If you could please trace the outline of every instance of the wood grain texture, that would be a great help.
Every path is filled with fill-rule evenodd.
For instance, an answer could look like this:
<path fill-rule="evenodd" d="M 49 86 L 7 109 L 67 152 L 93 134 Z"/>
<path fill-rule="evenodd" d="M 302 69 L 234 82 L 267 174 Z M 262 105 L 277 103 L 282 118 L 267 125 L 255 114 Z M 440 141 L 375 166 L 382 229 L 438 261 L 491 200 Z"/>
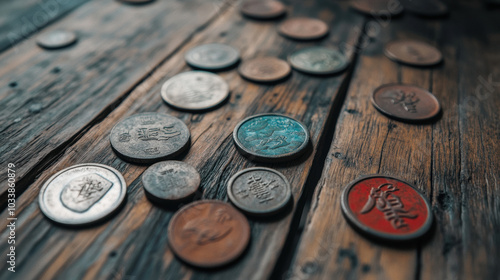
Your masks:
<path fill-rule="evenodd" d="M 339 88 L 348 74 L 326 77 L 315 77 L 294 72 L 288 80 L 274 85 L 259 85 L 243 80 L 234 69 L 219 73 L 229 84 L 231 92 L 229 101 L 218 109 L 200 115 L 175 111 L 164 104 L 159 94 L 162 83 L 177 73 L 189 70 L 184 61 L 184 53 L 193 46 L 211 42 L 228 43 L 240 49 L 243 60 L 261 56 L 276 56 L 284 59 L 294 50 L 318 44 L 328 46 L 355 45 L 364 19 L 348 9 L 347 5 L 321 1 L 286 1 L 292 7 L 288 13 L 295 16 L 305 15 L 319 18 L 329 23 L 332 31 L 327 39 L 317 42 L 294 42 L 277 35 L 275 21 L 254 21 L 242 18 L 235 5 L 220 14 L 215 21 L 167 60 L 133 90 L 122 103 L 105 118 L 94 125 L 79 139 L 65 151 L 56 162 L 40 175 L 18 200 L 18 240 L 22 247 L 18 254 L 19 272 L 13 276 L 18 279 L 156 279 L 160 278 L 173 279 L 264 279 L 270 277 L 287 237 L 292 219 L 297 212 L 295 205 L 287 215 L 268 220 L 250 219 L 252 234 L 250 246 L 240 260 L 222 269 L 211 271 L 195 269 L 179 262 L 168 248 L 166 230 L 173 211 L 157 207 L 145 198 L 140 177 L 146 167 L 129 164 L 121 160 L 112 152 L 108 138 L 110 129 L 121 119 L 138 112 L 165 112 L 181 118 L 191 130 L 192 142 L 189 152 L 180 158 L 198 169 L 202 178 L 201 190 L 196 199 L 226 199 L 226 185 L 231 175 L 244 168 L 257 165 L 238 154 L 232 141 L 232 130 L 238 122 L 248 116 L 259 113 L 274 112 L 286 114 L 304 122 L 310 131 L 313 148 L 309 154 L 295 161 L 280 165 L 266 164 L 284 174 L 290 181 L 295 203 L 300 198 L 322 135 L 328 129 L 325 125 L 333 106 L 342 100 L 337 100 Z M 106 223 L 86 229 L 70 229 L 52 224 L 40 212 L 37 201 L 39 188 L 55 172 L 71 165 L 84 162 L 96 162 L 113 166 L 122 172 L 128 184 L 128 198 L 124 208 Z M 1 234 L 0 251 L 6 252 L 6 234 Z M 7 214 L 2 213 L 2 227 Z"/>

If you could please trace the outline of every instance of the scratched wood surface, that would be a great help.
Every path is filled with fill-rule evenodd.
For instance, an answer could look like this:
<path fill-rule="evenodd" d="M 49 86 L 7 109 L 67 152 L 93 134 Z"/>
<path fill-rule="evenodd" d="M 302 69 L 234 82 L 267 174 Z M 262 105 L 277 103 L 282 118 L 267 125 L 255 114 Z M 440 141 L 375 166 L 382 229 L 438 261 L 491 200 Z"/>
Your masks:
<path fill-rule="evenodd" d="M 4 261 L 0 266 L 0 279 L 410 279 L 497 279 L 499 274 L 496 264 L 500 258 L 499 139 L 500 78 L 498 46 L 500 42 L 498 11 L 485 9 L 480 3 L 453 3 L 450 17 L 439 19 L 422 19 L 407 14 L 393 19 L 369 19 L 350 10 L 346 1 L 282 1 L 288 6 L 288 16 L 312 16 L 326 21 L 332 29 L 328 37 L 317 42 L 299 42 L 281 38 L 276 31 L 278 21 L 253 21 L 238 14 L 238 1 L 224 0 L 156 1 L 148 5 L 128 5 L 115 1 L 74 1 L 39 32 L 60 29 L 74 29 L 81 38 L 77 45 L 59 51 L 45 51 L 36 46 L 34 38 L 23 38 L 9 44 L 0 55 L 0 138 L 5 139 L 0 147 L 2 163 L 13 162 L 17 164 L 17 266 L 15 275 L 8 272 Z M 147 167 L 124 162 L 112 152 L 108 139 L 111 128 L 122 119 L 138 112 L 163 112 L 179 117 L 191 129 L 192 141 L 190 150 L 177 158 L 197 167 L 202 177 L 202 185 L 195 198 L 227 200 L 225 188 L 230 176 L 243 168 L 260 165 L 244 158 L 235 149 L 231 136 L 234 126 L 245 117 L 258 113 L 279 112 L 305 122 L 311 133 L 313 149 L 302 158 L 286 164 L 265 164 L 284 173 L 291 182 L 294 204 L 286 213 L 273 219 L 249 218 L 252 236 L 250 245 L 242 257 L 230 265 L 216 270 L 196 269 L 177 260 L 168 247 L 166 229 L 175 209 L 165 209 L 152 204 L 144 195 L 140 176 Z M 227 43 L 240 49 L 243 60 L 267 55 L 285 58 L 295 50 L 314 45 L 338 47 L 349 55 L 351 66 L 344 74 L 327 77 L 317 77 L 294 72 L 288 80 L 274 85 L 259 85 L 241 79 L 234 68 L 219 73 L 229 84 L 231 92 L 228 102 L 213 111 L 196 114 L 177 111 L 165 105 L 159 94 L 162 83 L 175 74 L 190 70 L 184 62 L 184 53 L 195 45 L 213 42 Z M 349 182 L 362 175 L 375 173 L 396 176 L 414 183 L 430 198 L 436 222 L 429 237 L 416 244 L 396 246 L 374 242 L 359 235 L 348 226 L 341 214 L 339 200 L 341 190 Z M 66 228 L 49 222 L 38 209 L 38 193 L 41 186 L 51 175 L 68 166 L 86 162 L 95 162 L 110 165 L 122 172 L 128 185 L 127 200 L 121 211 L 102 224 L 78 229 Z M 382 84 L 397 81 L 416 84 L 434 92 L 441 102 L 444 115 L 436 122 L 424 125 L 409 125 L 381 116 L 368 101 L 372 90 Z M 385 42 L 399 38 L 416 38 L 438 46 L 445 56 L 445 64 L 431 69 L 400 66 L 384 57 L 382 52 Z M 6 183 L 0 186 L 1 227 L 6 228 Z M 32 15 L 33 9 L 22 12 L 19 4 L 1 3 L 21 16 Z M 0 252 L 8 254 L 7 231 L 1 231 Z M 0 19 L 2 26 L 12 26 L 19 17 L 12 14 Z M 23 0 L 27 7 L 41 6 L 42 2 Z M 2 167 L 1 181 L 5 183 L 6 169 Z M 0 28 L 2 34 L 11 28 Z"/>

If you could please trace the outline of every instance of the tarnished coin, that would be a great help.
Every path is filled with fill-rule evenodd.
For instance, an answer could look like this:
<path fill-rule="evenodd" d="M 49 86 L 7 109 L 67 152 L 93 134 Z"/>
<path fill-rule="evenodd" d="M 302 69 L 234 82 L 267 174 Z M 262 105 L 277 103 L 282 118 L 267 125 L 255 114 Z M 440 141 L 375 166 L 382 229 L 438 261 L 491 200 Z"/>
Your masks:
<path fill-rule="evenodd" d="M 157 113 L 142 113 L 133 115 L 121 121 L 112 128 L 110 135 L 110 142 L 113 149 L 119 156 L 128 161 L 140 163 L 150 163 L 170 158 L 176 156 L 189 146 L 190 138 L 190 133 L 188 128 L 181 120 L 169 115 Z"/>
<path fill-rule="evenodd" d="M 120 0 L 120 1 L 130 4 L 144 4 L 155 1 L 153 0 Z"/>
<path fill-rule="evenodd" d="M 426 90 L 416 86 L 400 84 L 387 84 L 375 89 L 372 95 L 372 102 L 376 109 L 385 114 L 396 119 L 404 121 L 412 122 L 428 120 L 437 116 L 440 111 L 440 105 L 438 100 L 433 94 Z"/>
<path fill-rule="evenodd" d="M 350 3 L 351 8 L 352 8 L 359 12 L 367 15 L 380 17 L 381 16 L 392 16 L 400 14 L 404 9 L 399 0 L 351 0 Z"/>
<path fill-rule="evenodd" d="M 242 5 L 240 10 L 243 15 L 253 18 L 262 19 L 270 19 L 275 18 L 281 16 L 286 13 L 286 9 L 283 3 L 278 1 L 268 0 L 270 1 L 264 0 L 246 0 Z"/>
<path fill-rule="evenodd" d="M 300 71 L 311 74 L 317 74 L 321 75 L 332 74 L 345 70 L 348 65 L 347 58 L 337 50 L 323 47 L 311 47 L 297 51 L 289 57 L 289 61 L 293 68 Z"/>
<path fill-rule="evenodd" d="M 364 233 L 373 237 L 393 241 L 405 241 L 415 239 L 420 237 L 426 233 L 432 225 L 433 217 L 429 203 L 425 197 L 414 187 L 408 183 L 396 178 L 378 175 L 374 175 L 361 178 L 349 184 L 343 191 L 341 203 L 343 212 L 350 224 Z"/>
<path fill-rule="evenodd" d="M 285 176 L 277 171 L 269 168 L 260 167 L 256 167 L 243 170 L 232 176 L 227 187 L 227 193 L 229 198 L 234 205 L 241 210 L 247 213 L 257 215 L 270 215 L 276 213 L 286 206 L 291 198 L 291 188 L 289 183 Z"/>
<path fill-rule="evenodd" d="M 42 187 L 39 194 L 39 205 L 42 212 L 50 219 L 58 223 L 69 225 L 86 225 L 101 221 L 113 213 L 118 209 L 125 199 L 127 190 L 125 181 L 122 175 L 118 171 L 111 167 L 100 164 L 89 163 L 76 165 L 70 167 L 62 170 L 51 177 Z"/>
<path fill-rule="evenodd" d="M 300 156 L 306 149 L 309 142 L 309 132 L 305 125 L 295 119 L 279 114 L 260 114 L 245 119 L 236 126 L 233 132 L 233 138 L 236 146 L 242 154 L 254 160 L 263 161 L 271 161 L 275 162 L 284 161 Z"/>
<path fill-rule="evenodd" d="M 249 80 L 256 82 L 273 82 L 281 80 L 287 77 L 291 72 L 291 67 L 287 62 L 277 58 L 273 57 L 261 57 L 246 61 L 245 60 L 239 68 L 239 72 L 241 76 Z"/>
<path fill-rule="evenodd" d="M 442 2 L 438 0 L 401 0 L 405 10 L 418 15 L 426 17 L 437 17 L 446 15 L 449 11 L 447 6 Z"/>
<path fill-rule="evenodd" d="M 197 46 L 189 50 L 185 55 L 185 59 L 188 64 L 193 67 L 206 70 L 218 70 L 227 68 L 235 64 L 239 61 L 239 51 L 233 47 L 228 45 L 215 43 L 213 44 L 206 44 Z"/>
<path fill-rule="evenodd" d="M 211 268 L 225 265 L 233 261 L 243 253 L 249 242 L 250 238 L 250 227 L 246 217 L 229 204 L 220 201 L 210 200 L 204 200 L 191 203 L 180 209 L 172 218 L 168 227 L 168 238 L 170 247 L 177 257 L 192 265 L 205 268 Z"/>
<path fill-rule="evenodd" d="M 149 197 L 159 202 L 175 202 L 183 200 L 192 196 L 198 188 L 200 184 L 200 176 L 196 169 L 189 164 L 179 161 L 165 161 L 154 164 L 147 169 L 142 176 L 142 180 L 144 188 Z"/>
<path fill-rule="evenodd" d="M 329 31 L 328 25 L 324 22 L 318 19 L 310 18 L 296 17 L 298 18 L 291 18 L 283 22 L 279 27 L 279 33 L 284 36 L 292 39 L 301 40 L 313 40 L 321 38 L 327 35 Z"/>
<path fill-rule="evenodd" d="M 229 96 L 229 85 L 219 76 L 210 72 L 200 71 L 190 71 L 176 75 L 165 82 L 161 89 L 161 96 L 165 102 L 174 107 L 185 110 L 206 110 L 215 107 L 224 101 Z"/>
<path fill-rule="evenodd" d="M 387 57 L 398 62 L 411 65 L 418 66 L 430 66 L 438 64 L 442 61 L 442 55 L 440 51 L 434 47 L 426 43 L 418 41 L 412 40 L 402 40 L 398 41 L 394 41 L 387 44 L 385 48 L 385 53 Z"/>
<path fill-rule="evenodd" d="M 61 30 L 52 31 L 43 34 L 37 37 L 37 44 L 41 47 L 48 49 L 54 49 L 63 48 L 73 44 L 77 41 L 77 37 L 75 33 L 69 31 Z"/>

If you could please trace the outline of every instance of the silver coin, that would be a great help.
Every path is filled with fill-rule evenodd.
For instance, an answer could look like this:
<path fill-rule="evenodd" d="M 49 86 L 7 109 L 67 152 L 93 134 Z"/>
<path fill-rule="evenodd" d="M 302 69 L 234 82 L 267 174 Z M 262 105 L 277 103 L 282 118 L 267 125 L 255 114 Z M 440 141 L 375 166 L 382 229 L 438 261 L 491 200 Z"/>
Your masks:
<path fill-rule="evenodd" d="M 61 171 L 52 176 L 42 187 L 39 194 L 39 205 L 42 212 L 50 219 L 58 223 L 69 225 L 85 225 L 97 222 L 104 219 L 114 212 L 124 201 L 126 194 L 126 183 L 122 175 L 118 171 L 111 167 L 100 164 L 90 163 L 88 164 L 81 164 L 72 166 Z"/>
<path fill-rule="evenodd" d="M 55 30 L 38 36 L 37 40 L 37 44 L 42 47 L 48 49 L 52 49 L 63 48 L 68 46 L 76 42 L 77 38 L 76 34 L 72 32 L 68 31 L 60 30 Z"/>
<path fill-rule="evenodd" d="M 188 64 L 193 67 L 206 70 L 218 70 L 227 68 L 237 63 L 239 60 L 240 55 L 238 50 L 231 46 L 223 44 L 213 43 L 215 44 L 206 44 L 194 47 L 188 51 L 185 55 L 185 59 Z"/>
<path fill-rule="evenodd" d="M 133 115 L 121 121 L 112 128 L 110 135 L 110 142 L 113 149 L 119 156 L 128 161 L 139 163 L 150 163 L 174 157 L 183 151 L 189 146 L 190 138 L 190 132 L 186 125 L 180 120 L 170 115 L 157 113 L 142 113 Z"/>
<path fill-rule="evenodd" d="M 312 47 L 304 49 L 295 52 L 289 57 L 289 61 L 293 68 L 300 71 L 311 74 L 318 74 L 322 75 L 338 73 L 346 69 L 348 65 L 348 59 L 341 53 L 334 49 L 322 47 Z"/>
<path fill-rule="evenodd" d="M 238 208 L 247 213 L 257 215 L 270 215 L 276 213 L 284 208 L 291 199 L 291 188 L 289 183 L 285 176 L 279 172 L 270 168 L 258 167 L 243 170 L 232 176 L 227 187 L 227 194 L 232 203 Z"/>
<path fill-rule="evenodd" d="M 142 180 L 144 188 L 149 197 L 160 202 L 171 202 L 180 201 L 190 197 L 196 192 L 200 184 L 201 179 L 199 174 L 195 168 L 188 164 L 180 161 L 163 161 L 155 164 L 149 167 L 142 175 Z"/>
<path fill-rule="evenodd" d="M 186 110 L 204 110 L 212 108 L 223 102 L 229 96 L 229 85 L 219 76 L 210 72 L 200 71 L 189 71 L 177 75 L 171 78 L 164 83 L 161 89 L 161 96 L 165 102 L 174 107 Z"/>

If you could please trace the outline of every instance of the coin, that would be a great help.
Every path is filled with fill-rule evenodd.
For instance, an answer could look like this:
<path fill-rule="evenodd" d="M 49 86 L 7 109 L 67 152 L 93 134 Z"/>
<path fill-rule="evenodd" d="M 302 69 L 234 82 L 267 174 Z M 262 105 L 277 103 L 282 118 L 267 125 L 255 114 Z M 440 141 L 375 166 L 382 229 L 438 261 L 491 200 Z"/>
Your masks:
<path fill-rule="evenodd" d="M 208 70 L 218 70 L 227 68 L 233 65 L 239 61 L 239 57 L 240 55 L 238 50 L 231 46 L 223 44 L 206 44 L 197 46 L 189 50 L 185 55 L 185 59 L 188 64 L 195 68 L 203 69 Z"/>
<path fill-rule="evenodd" d="M 428 17 L 437 17 L 446 15 L 449 11 L 447 6 L 442 2 L 438 0 L 401 0 L 405 10 L 418 15 Z"/>
<path fill-rule="evenodd" d="M 166 103 L 174 107 L 185 110 L 206 110 L 214 107 L 222 103 L 229 96 L 229 85 L 219 76 L 210 72 L 200 71 L 190 71 L 176 75 L 165 82 L 161 89 L 161 96 Z"/>
<path fill-rule="evenodd" d="M 257 58 L 243 62 L 239 69 L 239 72 L 241 76 L 249 80 L 256 82 L 273 82 L 281 80 L 287 77 L 291 72 L 291 67 L 287 62 L 277 58 L 271 57 L 261 57 Z"/>
<path fill-rule="evenodd" d="M 263 161 L 272 161 L 276 162 L 289 160 L 299 156 L 305 151 L 309 143 L 309 133 L 305 125 L 293 118 L 278 114 L 260 114 L 245 119 L 236 126 L 233 132 L 233 139 L 239 151 L 244 155 L 254 160 Z"/>
<path fill-rule="evenodd" d="M 192 265 L 205 268 L 211 268 L 225 265 L 233 261 L 243 253 L 249 242 L 250 238 L 250 227 L 246 217 L 229 204 L 220 201 L 210 200 L 204 200 L 191 203 L 180 209 L 172 218 L 168 227 L 168 238 L 170 247 L 177 257 Z"/>
<path fill-rule="evenodd" d="M 429 229 L 432 223 L 433 218 L 429 202 L 417 189 L 406 182 L 396 178 L 379 175 L 374 175 L 361 178 L 349 184 L 344 190 L 342 194 L 341 203 L 343 212 L 348 221 L 356 228 L 373 237 L 393 241 L 405 241 L 418 238 L 425 234 Z"/>
<path fill-rule="evenodd" d="M 197 190 L 200 184 L 200 176 L 196 169 L 189 164 L 179 161 L 165 161 L 154 164 L 147 169 L 142 176 L 142 180 L 144 188 L 149 197 L 160 202 L 174 202 L 183 200 L 192 196 Z"/>
<path fill-rule="evenodd" d="M 291 18 L 282 23 L 279 27 L 279 33 L 284 36 L 292 39 L 301 40 L 313 40 L 321 38 L 327 35 L 329 31 L 328 25 L 324 22 L 318 19 L 310 18 L 296 17 L 298 18 Z"/>
<path fill-rule="evenodd" d="M 312 47 L 304 49 L 295 52 L 289 57 L 289 61 L 293 68 L 300 71 L 311 74 L 319 74 L 321 75 L 337 73 L 346 69 L 348 62 L 345 56 L 337 50 L 323 47 Z"/>
<path fill-rule="evenodd" d="M 130 4 L 143 4 L 148 3 L 153 1 L 155 0 L 120 0 L 120 1 Z"/>
<path fill-rule="evenodd" d="M 245 169 L 232 176 L 227 187 L 227 193 L 229 198 L 234 205 L 241 210 L 247 213 L 257 215 L 270 215 L 278 212 L 284 208 L 291 199 L 291 188 L 289 183 L 285 176 L 277 171 L 269 168 L 259 167 Z"/>
<path fill-rule="evenodd" d="M 86 225 L 101 221 L 108 217 L 118 209 L 120 205 L 124 202 L 127 190 L 125 181 L 122 175 L 118 171 L 111 167 L 101 164 L 89 163 L 75 165 L 60 171 L 47 180 L 42 187 L 39 194 L 39 206 L 44 215 L 55 222 L 68 225 Z"/>
<path fill-rule="evenodd" d="M 77 41 L 77 37 L 75 33 L 69 31 L 61 30 L 54 30 L 43 34 L 37 37 L 37 44 L 41 47 L 48 49 L 54 49 L 63 48 L 73 44 Z"/>
<path fill-rule="evenodd" d="M 261 19 L 270 19 L 275 18 L 281 16 L 286 13 L 286 9 L 283 3 L 277 1 L 269 0 L 271 1 L 261 0 L 246 0 L 242 5 L 240 10 L 243 15 L 254 18 Z"/>
<path fill-rule="evenodd" d="M 150 163 L 176 156 L 189 146 L 190 137 L 190 133 L 188 128 L 181 120 L 169 115 L 157 113 L 139 113 L 131 116 L 121 121 L 112 128 L 110 135 L 110 142 L 113 149 L 119 156 L 128 161 L 139 163 Z"/>
<path fill-rule="evenodd" d="M 440 111 L 440 105 L 438 100 L 433 94 L 426 90 L 416 86 L 400 84 L 386 84 L 374 90 L 372 97 L 372 102 L 376 109 L 389 116 L 399 120 L 412 122 L 428 120 L 437 116 Z"/>
<path fill-rule="evenodd" d="M 398 0 L 352 0 L 350 3 L 351 8 L 352 8 L 359 12 L 367 15 L 380 17 L 381 16 L 393 16 L 398 15 L 403 12 L 403 7 Z"/>
<path fill-rule="evenodd" d="M 394 41 L 387 44 L 385 48 L 385 55 L 389 58 L 396 61 L 406 64 L 417 66 L 430 66 L 438 64 L 442 61 L 442 55 L 440 51 L 434 47 L 426 43 L 418 41 L 412 40 L 402 40 L 398 41 Z"/>

